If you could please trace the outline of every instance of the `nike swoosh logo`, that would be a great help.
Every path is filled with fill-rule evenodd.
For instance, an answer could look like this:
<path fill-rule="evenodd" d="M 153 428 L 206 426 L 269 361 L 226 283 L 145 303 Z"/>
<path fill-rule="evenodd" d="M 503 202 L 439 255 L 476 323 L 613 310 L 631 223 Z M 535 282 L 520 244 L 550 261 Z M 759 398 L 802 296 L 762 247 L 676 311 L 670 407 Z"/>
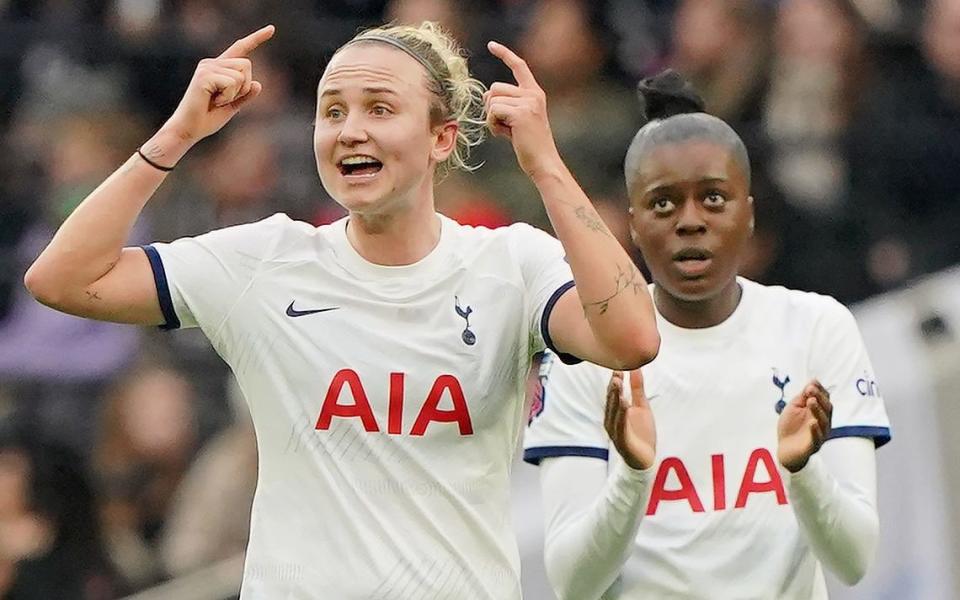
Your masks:
<path fill-rule="evenodd" d="M 286 309 L 286 315 L 293 318 L 331 311 L 339 309 L 341 307 L 335 307 L 307 310 L 296 310 L 294 307 L 294 302 L 293 300 Z"/>

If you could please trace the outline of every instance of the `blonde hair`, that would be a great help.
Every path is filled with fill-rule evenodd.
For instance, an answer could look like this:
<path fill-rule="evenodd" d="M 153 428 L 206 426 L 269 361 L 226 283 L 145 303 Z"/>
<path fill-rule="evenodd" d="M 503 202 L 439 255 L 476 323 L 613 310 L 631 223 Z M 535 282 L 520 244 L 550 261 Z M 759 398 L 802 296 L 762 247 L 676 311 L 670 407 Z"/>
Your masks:
<path fill-rule="evenodd" d="M 484 84 L 470 75 L 464 51 L 449 33 L 433 22 L 425 21 L 420 26 L 400 25 L 387 25 L 362 31 L 340 49 L 356 43 L 387 43 L 405 52 L 420 62 L 428 72 L 428 85 L 435 98 L 430 107 L 431 125 L 452 121 L 457 122 L 456 146 L 448 158 L 438 166 L 437 172 L 441 177 L 452 170 L 460 169 L 468 171 L 475 171 L 481 165 L 470 165 L 468 161 L 471 149 L 483 141 L 487 130 L 485 121 L 483 95 L 487 88 Z"/>

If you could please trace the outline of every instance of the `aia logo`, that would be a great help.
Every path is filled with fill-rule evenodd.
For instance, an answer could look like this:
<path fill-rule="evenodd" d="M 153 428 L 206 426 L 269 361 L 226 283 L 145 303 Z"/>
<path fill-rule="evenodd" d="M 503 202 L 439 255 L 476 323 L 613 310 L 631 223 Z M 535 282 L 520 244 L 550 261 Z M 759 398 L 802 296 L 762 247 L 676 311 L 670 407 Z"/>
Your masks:
<path fill-rule="evenodd" d="M 789 375 L 787 375 L 781 379 L 777 369 L 773 367 L 772 383 L 779 389 L 780 395 L 775 405 L 775 409 L 778 414 L 781 414 L 786 404 L 785 399 L 785 387 L 790 381 Z"/>
<path fill-rule="evenodd" d="M 315 426 L 315 430 L 329 430 L 333 418 L 348 419 L 359 419 L 366 432 L 380 432 L 384 416 L 377 418 L 372 409 L 364 386 L 358 373 L 351 369 L 342 369 L 335 374 L 329 385 Z M 417 417 L 408 433 L 412 436 L 423 436 L 431 423 L 455 423 L 461 435 L 473 435 L 473 427 L 464 392 L 458 379 L 454 375 L 444 374 L 436 378 L 421 407 Z M 397 436 L 403 433 L 403 411 L 406 398 L 404 393 L 406 374 L 399 372 L 389 373 L 387 424 L 386 433 Z M 353 402 L 341 403 L 342 396 L 348 396 Z M 441 402 L 452 408 L 440 408 Z"/>
<path fill-rule="evenodd" d="M 715 454 L 710 456 L 711 490 L 704 489 L 706 483 L 701 483 L 701 489 L 697 488 L 683 460 L 678 457 L 667 457 L 662 460 L 656 474 L 646 512 L 648 516 L 655 515 L 661 503 L 668 502 L 686 502 L 692 512 L 699 513 L 707 512 L 702 499 L 707 498 L 712 499 L 712 511 L 726 510 L 728 499 L 726 462 L 724 454 Z M 751 452 L 742 476 L 739 482 L 733 508 L 741 509 L 745 508 L 751 496 L 771 494 L 778 505 L 784 505 L 788 503 L 784 486 L 773 457 L 767 448 L 759 448 Z"/>

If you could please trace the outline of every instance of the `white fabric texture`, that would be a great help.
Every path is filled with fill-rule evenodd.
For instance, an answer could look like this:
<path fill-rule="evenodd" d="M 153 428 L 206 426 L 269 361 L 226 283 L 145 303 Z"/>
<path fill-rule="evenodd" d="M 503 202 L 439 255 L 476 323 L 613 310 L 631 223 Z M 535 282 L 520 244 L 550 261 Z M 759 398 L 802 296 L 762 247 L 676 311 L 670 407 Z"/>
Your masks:
<path fill-rule="evenodd" d="M 592 458 L 566 456 L 545 459 L 541 465 L 541 481 L 544 503 L 546 535 L 544 557 L 551 583 L 559 599 L 623 598 L 644 597 L 620 595 L 615 583 L 631 552 L 649 495 L 650 471 L 634 471 L 622 463 L 608 477 L 606 463 Z M 862 577 L 875 552 L 879 531 L 877 514 L 874 448 L 870 439 L 852 437 L 830 440 L 798 474 L 786 474 L 787 488 L 797 517 L 818 558 L 843 580 L 850 583 Z"/>
<path fill-rule="evenodd" d="M 321 590 L 324 597 L 414 599 L 428 597 L 509 600 L 520 596 L 519 557 L 509 518 L 509 468 L 523 427 L 525 380 L 533 353 L 544 348 L 540 322 L 552 297 L 572 279 L 560 242 L 537 229 L 518 225 L 494 230 L 462 226 L 442 216 L 439 243 L 421 262 L 390 268 L 365 261 L 346 239 L 346 220 L 317 228 L 278 215 L 259 222 L 154 247 L 163 265 L 156 284 L 184 326 L 199 326 L 231 367 L 248 402 L 258 438 L 259 471 L 242 592 L 242 599 L 313 598 Z"/>
<path fill-rule="evenodd" d="M 659 357 L 643 368 L 645 387 L 658 427 L 658 458 L 633 547 L 606 598 L 826 598 L 826 587 L 820 563 L 803 527 L 816 528 L 812 520 L 801 525 L 795 513 L 793 494 L 803 503 L 812 484 L 831 489 L 831 493 L 854 496 L 875 487 L 873 461 L 867 467 L 869 480 L 850 477 L 843 471 L 829 471 L 839 487 L 835 490 L 818 477 L 789 481 L 776 462 L 778 406 L 798 394 L 809 380 L 818 378 L 830 392 L 834 407 L 832 438 L 825 447 L 850 437 L 879 447 L 891 438 L 880 389 L 850 311 L 829 297 L 761 285 L 741 278 L 742 298 L 734 314 L 717 326 L 695 330 L 679 328 L 657 315 L 662 342 Z M 601 469 L 607 456 L 613 473 L 622 461 L 609 444 L 603 426 L 605 391 L 611 371 L 591 364 L 568 366 L 553 360 L 541 376 L 542 400 L 526 432 L 524 458 L 533 464 L 556 457 L 592 457 Z M 552 465 L 550 478 L 568 482 L 558 493 L 581 495 L 582 472 L 565 476 Z M 826 566 L 852 569 L 843 574 L 851 580 L 857 569 L 825 557 Z M 839 515 L 848 515 L 857 502 L 835 504 Z M 545 488 L 545 503 L 562 502 Z M 864 492 L 859 499 L 876 497 Z"/>
<path fill-rule="evenodd" d="M 649 492 L 649 486 L 652 470 L 636 471 L 622 463 L 607 480 L 606 464 L 593 458 L 573 456 L 545 459 L 540 468 L 545 512 L 545 530 L 544 559 L 553 589 L 559 600 L 599 598 L 613 583 L 631 552 Z"/>
<path fill-rule="evenodd" d="M 831 440 L 797 473 L 786 473 L 787 491 L 799 523 L 817 557 L 835 576 L 848 585 L 854 584 L 862 578 L 875 555 L 879 534 L 879 523 L 877 507 L 875 450 L 871 441 L 865 438 L 848 437 Z"/>

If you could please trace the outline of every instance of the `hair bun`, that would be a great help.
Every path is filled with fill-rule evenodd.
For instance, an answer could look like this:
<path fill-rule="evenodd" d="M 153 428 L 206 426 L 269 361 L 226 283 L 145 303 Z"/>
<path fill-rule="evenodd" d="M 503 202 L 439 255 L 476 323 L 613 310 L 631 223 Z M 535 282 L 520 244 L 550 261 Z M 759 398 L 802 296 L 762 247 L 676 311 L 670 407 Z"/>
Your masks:
<path fill-rule="evenodd" d="M 656 75 L 642 80 L 637 84 L 637 89 L 642 111 L 648 121 L 667 118 L 674 115 L 687 113 L 704 112 L 706 104 L 689 81 L 672 69 L 668 69 Z"/>

